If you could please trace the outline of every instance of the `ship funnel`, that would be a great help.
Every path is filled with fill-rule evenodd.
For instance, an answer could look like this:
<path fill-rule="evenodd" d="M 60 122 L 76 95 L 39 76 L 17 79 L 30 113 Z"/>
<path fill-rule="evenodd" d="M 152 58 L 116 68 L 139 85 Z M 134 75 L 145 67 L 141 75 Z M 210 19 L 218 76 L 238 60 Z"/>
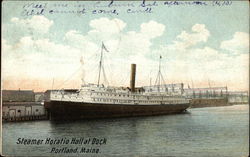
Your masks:
<path fill-rule="evenodd" d="M 130 84 L 131 92 L 135 92 L 135 83 L 136 69 L 136 64 L 131 64 L 131 71 Z"/>

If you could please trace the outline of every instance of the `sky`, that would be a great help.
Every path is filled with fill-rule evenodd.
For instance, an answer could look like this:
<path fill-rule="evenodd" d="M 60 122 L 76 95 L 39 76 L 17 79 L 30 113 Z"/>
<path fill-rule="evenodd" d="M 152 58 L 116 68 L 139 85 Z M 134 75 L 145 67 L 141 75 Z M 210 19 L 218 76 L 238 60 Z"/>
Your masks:
<path fill-rule="evenodd" d="M 166 84 L 181 82 L 194 88 L 205 87 L 227 86 L 231 90 L 248 90 L 249 74 L 249 1 L 232 1 L 228 4 L 215 4 L 211 1 L 206 1 L 204 5 L 181 4 L 177 5 L 164 5 L 164 1 L 146 2 L 146 7 L 141 6 L 142 2 L 116 1 L 110 6 L 108 1 L 78 2 L 80 1 L 62 2 L 30 1 L 26 2 L 4 1 L 2 7 L 2 89 L 30 89 L 36 91 L 44 91 L 48 89 L 79 88 L 82 83 L 97 83 L 98 73 L 98 66 L 103 42 L 108 51 L 104 51 L 104 69 L 108 81 L 104 81 L 102 72 L 101 83 L 114 86 L 129 86 L 130 72 L 130 64 L 137 63 L 136 86 L 142 86 L 154 84 L 159 66 L 159 56 L 162 56 L 161 63 L 161 70 Z M 151 8 L 151 13 L 145 12 L 145 8 Z"/>

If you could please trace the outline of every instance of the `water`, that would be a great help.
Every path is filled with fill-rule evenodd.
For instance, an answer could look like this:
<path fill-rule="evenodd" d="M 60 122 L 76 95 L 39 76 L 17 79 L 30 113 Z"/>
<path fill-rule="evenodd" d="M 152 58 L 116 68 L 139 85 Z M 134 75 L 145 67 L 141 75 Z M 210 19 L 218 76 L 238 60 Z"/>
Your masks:
<path fill-rule="evenodd" d="M 124 118 L 116 119 L 94 120 L 59 123 L 55 123 L 48 121 L 20 122 L 16 123 L 3 123 L 3 151 L 5 155 L 40 156 L 188 156 L 192 157 L 209 156 L 213 157 L 218 156 L 230 156 L 235 157 L 248 156 L 249 152 L 249 105 L 234 105 L 236 106 L 189 109 L 189 113 L 175 115 L 148 117 Z M 81 145 L 75 145 L 71 144 L 63 145 L 51 145 L 47 144 L 35 145 L 28 145 L 16 144 L 18 138 L 35 139 L 40 139 L 45 140 L 46 138 L 57 139 L 65 138 L 70 140 L 75 137 L 77 138 L 84 137 L 85 139 L 92 138 L 107 138 L 107 143 L 99 146 L 89 144 Z M 99 149 L 99 154 L 85 153 L 49 153 L 53 147 L 58 148 L 68 147 L 81 149 L 81 147 Z"/>

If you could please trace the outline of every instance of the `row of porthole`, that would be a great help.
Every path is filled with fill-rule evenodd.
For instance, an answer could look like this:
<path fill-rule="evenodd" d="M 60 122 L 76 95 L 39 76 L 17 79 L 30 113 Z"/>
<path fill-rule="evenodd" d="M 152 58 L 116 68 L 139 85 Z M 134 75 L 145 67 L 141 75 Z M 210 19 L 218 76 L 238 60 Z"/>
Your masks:
<path fill-rule="evenodd" d="M 108 102 L 117 102 L 130 103 L 135 101 L 132 100 L 122 100 L 108 99 L 100 99 L 96 98 L 98 99 L 93 98 L 93 101 L 97 101 Z M 134 102 L 145 103 L 162 103 L 160 102 L 165 103 L 177 103 L 180 101 L 169 101 L 171 102 L 163 101 L 164 102 L 160 101 L 147 101 L 149 102 L 145 101 L 136 101 Z"/>
<path fill-rule="evenodd" d="M 118 95 L 120 97 L 126 97 L 126 96 L 127 95 L 116 94 L 105 94 L 99 93 L 95 93 L 96 95 L 107 96 L 117 96 Z M 145 99 L 149 99 L 149 97 L 147 96 L 143 96 Z M 134 96 L 135 98 L 139 98 L 142 96 L 137 97 L 139 96 Z M 127 97 L 133 97 L 133 96 L 130 96 L 128 94 Z M 161 98 L 162 97 L 158 98 L 161 99 Z M 180 98 L 179 96 L 178 98 Z"/>

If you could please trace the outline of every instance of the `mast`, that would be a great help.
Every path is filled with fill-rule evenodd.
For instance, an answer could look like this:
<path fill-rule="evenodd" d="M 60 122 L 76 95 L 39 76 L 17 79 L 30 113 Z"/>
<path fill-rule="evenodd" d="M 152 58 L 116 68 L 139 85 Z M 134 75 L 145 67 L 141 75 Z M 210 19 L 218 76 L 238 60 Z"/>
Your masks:
<path fill-rule="evenodd" d="M 160 78 L 161 70 L 161 60 L 162 56 L 160 54 L 159 65 L 159 73 L 158 71 L 159 75 L 159 81 L 158 85 L 160 88 L 161 79 L 160 81 L 161 77 Z"/>
<path fill-rule="evenodd" d="M 165 82 L 161 72 L 161 61 L 162 57 L 160 54 L 159 64 L 159 68 L 157 76 L 155 83 L 155 85 L 158 85 L 158 92 L 162 81 L 164 83 Z"/>
<path fill-rule="evenodd" d="M 103 44 L 102 42 L 101 55 L 99 63 L 99 68 L 98 81 L 98 85 L 99 87 L 100 77 L 101 71 L 102 67 L 101 69 L 102 65 L 103 51 Z"/>
<path fill-rule="evenodd" d="M 99 86 L 100 80 L 101 71 L 103 68 L 103 72 L 104 76 L 105 77 L 103 65 L 102 66 L 103 62 L 103 49 L 107 52 L 109 52 L 106 48 L 103 42 L 102 41 L 101 54 L 99 64 L 99 68 L 98 81 L 97 85 Z"/>

